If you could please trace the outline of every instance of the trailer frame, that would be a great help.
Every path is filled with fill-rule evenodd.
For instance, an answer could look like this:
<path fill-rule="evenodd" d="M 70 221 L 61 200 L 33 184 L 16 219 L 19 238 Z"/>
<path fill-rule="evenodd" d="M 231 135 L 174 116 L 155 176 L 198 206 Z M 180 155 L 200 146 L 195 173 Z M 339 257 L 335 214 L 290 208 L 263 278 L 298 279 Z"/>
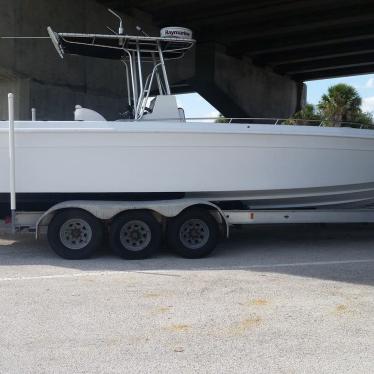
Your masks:
<path fill-rule="evenodd" d="M 15 211 L 14 232 L 26 232 L 35 233 L 36 239 L 40 238 L 46 230 L 50 221 L 57 212 L 68 209 L 80 209 L 88 212 L 100 220 L 109 221 L 119 214 L 129 211 L 142 210 L 149 210 L 165 220 L 178 216 L 182 211 L 192 208 L 205 208 L 215 217 L 218 223 L 222 225 L 222 231 L 228 239 L 230 235 L 230 227 L 238 225 L 296 224 L 316 224 L 320 223 L 329 224 L 374 223 L 374 209 L 352 209 L 318 210 L 305 209 L 295 210 L 259 210 L 255 209 L 241 210 L 223 210 L 217 205 L 208 201 L 193 199 L 181 199 L 175 200 L 149 201 L 87 201 L 81 200 L 64 202 L 55 205 L 46 211 L 32 212 Z"/>

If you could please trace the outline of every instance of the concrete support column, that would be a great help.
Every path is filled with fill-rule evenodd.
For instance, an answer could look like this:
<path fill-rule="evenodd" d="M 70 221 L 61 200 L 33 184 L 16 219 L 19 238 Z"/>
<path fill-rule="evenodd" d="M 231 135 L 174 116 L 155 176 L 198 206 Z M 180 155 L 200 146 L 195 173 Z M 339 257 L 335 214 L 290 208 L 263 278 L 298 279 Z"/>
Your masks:
<path fill-rule="evenodd" d="M 286 77 L 276 74 L 269 69 L 262 68 L 254 65 L 247 59 L 238 59 L 226 54 L 224 48 L 214 43 L 198 44 L 196 55 L 196 73 L 192 83 L 193 87 L 210 103 L 226 116 L 235 117 L 272 117 L 287 118 L 305 104 L 306 90 L 305 86 Z"/>

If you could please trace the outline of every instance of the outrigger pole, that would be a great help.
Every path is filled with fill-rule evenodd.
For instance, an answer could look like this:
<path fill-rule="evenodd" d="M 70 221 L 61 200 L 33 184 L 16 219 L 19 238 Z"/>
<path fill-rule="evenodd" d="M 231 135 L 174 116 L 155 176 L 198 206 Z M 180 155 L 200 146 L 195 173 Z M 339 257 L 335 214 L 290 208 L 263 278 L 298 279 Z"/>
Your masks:
<path fill-rule="evenodd" d="M 16 186 L 15 163 L 15 139 L 14 116 L 14 96 L 11 92 L 8 95 L 9 127 L 9 156 L 10 178 L 10 199 L 11 215 L 12 233 L 15 234 L 16 230 Z"/>

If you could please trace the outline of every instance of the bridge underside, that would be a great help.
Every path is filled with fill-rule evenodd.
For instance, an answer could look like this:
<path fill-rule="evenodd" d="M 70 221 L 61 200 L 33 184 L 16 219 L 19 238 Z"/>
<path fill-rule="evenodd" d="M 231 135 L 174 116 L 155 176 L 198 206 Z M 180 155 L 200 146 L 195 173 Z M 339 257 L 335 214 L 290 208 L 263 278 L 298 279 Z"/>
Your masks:
<path fill-rule="evenodd" d="M 0 35 L 45 36 L 47 25 L 60 32 L 107 33 L 106 25 L 114 26 L 117 21 L 105 10 L 108 6 L 124 14 L 126 32 L 137 33 L 135 25 L 140 25 L 151 35 L 159 35 L 159 28 L 165 26 L 184 26 L 192 29 L 198 42 L 195 50 L 182 61 L 168 63 L 173 92 L 178 93 L 196 91 L 226 116 L 243 117 L 289 117 L 305 103 L 305 87 L 302 82 L 309 80 L 374 72 L 374 0 L 203 0 L 66 0 L 34 0 L 28 4 L 21 0 L 14 0 L 4 4 L 0 17 Z M 75 103 L 97 110 L 109 119 L 116 119 L 126 104 L 124 81 L 124 73 L 119 64 L 71 56 L 61 62 L 49 40 L 1 40 L 0 83 L 0 117 L 6 118 L 6 93 L 11 90 L 19 94 L 17 116 L 21 119 L 30 118 L 30 106 L 37 107 L 39 119 L 72 119 Z"/>
<path fill-rule="evenodd" d="M 374 72 L 374 0 L 250 0 L 203 0 L 98 0 L 104 5 L 114 7 L 128 14 L 140 10 L 151 15 L 154 24 L 160 26 L 176 25 L 191 28 L 194 32 L 199 43 L 214 42 L 224 46 L 228 55 L 237 58 L 248 58 L 257 66 L 268 67 L 276 73 L 289 77 L 296 81 L 303 81 Z"/>

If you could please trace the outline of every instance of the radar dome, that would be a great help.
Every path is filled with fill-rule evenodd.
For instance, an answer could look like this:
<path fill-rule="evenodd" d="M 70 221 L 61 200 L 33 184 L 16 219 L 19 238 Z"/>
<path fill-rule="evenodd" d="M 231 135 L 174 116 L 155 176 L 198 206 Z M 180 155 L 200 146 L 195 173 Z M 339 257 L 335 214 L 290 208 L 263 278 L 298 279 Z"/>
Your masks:
<path fill-rule="evenodd" d="M 161 37 L 167 38 L 184 39 L 192 39 L 193 35 L 192 31 L 190 29 L 181 27 L 166 27 L 162 29 L 161 30 Z"/>

